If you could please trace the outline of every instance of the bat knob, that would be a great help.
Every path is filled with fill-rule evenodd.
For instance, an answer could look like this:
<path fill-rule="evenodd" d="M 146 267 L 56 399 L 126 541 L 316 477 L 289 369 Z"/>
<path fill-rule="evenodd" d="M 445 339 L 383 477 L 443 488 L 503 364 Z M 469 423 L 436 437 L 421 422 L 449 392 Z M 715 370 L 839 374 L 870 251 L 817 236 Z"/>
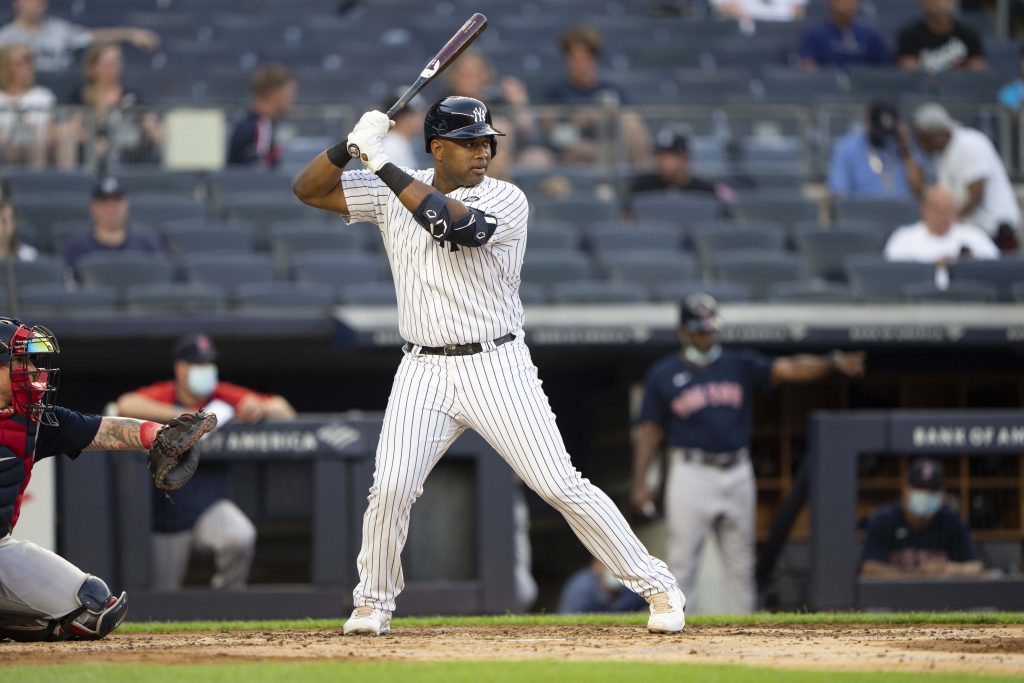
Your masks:
<path fill-rule="evenodd" d="M 355 144 L 348 144 L 347 149 L 351 157 L 355 158 L 359 158 L 360 154 L 360 148 Z"/>

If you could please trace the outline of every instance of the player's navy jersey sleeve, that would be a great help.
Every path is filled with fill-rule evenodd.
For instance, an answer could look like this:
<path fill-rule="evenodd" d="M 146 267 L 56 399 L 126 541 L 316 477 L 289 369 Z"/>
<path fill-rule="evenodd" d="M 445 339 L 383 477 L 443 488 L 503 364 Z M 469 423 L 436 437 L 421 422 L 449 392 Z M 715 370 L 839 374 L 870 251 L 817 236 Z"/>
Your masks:
<path fill-rule="evenodd" d="M 656 365 L 648 374 L 646 378 L 642 403 L 639 418 L 640 422 L 650 421 L 664 427 L 669 415 L 669 406 L 660 389 L 660 374 Z"/>
<path fill-rule="evenodd" d="M 894 509 L 887 505 L 874 513 L 869 519 L 866 525 L 865 538 L 862 551 L 861 562 L 871 560 L 888 564 L 893 547 L 886 540 L 892 538 L 895 530 Z"/>
<path fill-rule="evenodd" d="M 770 387 L 771 381 L 771 373 L 774 360 L 756 351 L 750 350 L 743 350 L 740 356 L 744 371 L 746 377 L 750 388 L 755 391 L 762 391 Z"/>
<path fill-rule="evenodd" d="M 387 198 L 389 191 L 381 179 L 376 175 L 367 169 L 346 171 L 341 176 L 341 185 L 349 212 L 346 218 L 347 223 L 366 222 L 381 226 L 384 219 Z"/>
<path fill-rule="evenodd" d="M 947 550 L 950 561 L 959 562 L 977 561 L 979 557 L 968 527 L 957 513 L 947 508 L 942 508 L 939 514 L 946 514 L 950 519 L 949 523 L 955 530 L 950 536 L 950 544 Z"/>
<path fill-rule="evenodd" d="M 102 419 L 100 416 L 84 414 L 61 407 L 55 407 L 53 411 L 58 423 L 57 427 L 41 424 L 36 442 L 35 461 L 56 455 L 64 454 L 71 458 L 77 457 L 83 449 L 93 441 L 97 433 Z"/>

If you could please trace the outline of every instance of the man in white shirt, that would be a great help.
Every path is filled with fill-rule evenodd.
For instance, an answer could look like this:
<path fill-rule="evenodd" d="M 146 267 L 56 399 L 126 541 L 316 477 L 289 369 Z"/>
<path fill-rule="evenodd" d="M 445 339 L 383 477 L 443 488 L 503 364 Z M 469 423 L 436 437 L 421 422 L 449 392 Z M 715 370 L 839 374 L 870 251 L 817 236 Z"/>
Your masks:
<path fill-rule="evenodd" d="M 930 103 L 921 106 L 915 113 L 913 123 L 917 140 L 924 153 L 936 155 L 936 182 L 952 190 L 958 202 L 960 219 L 984 229 L 1002 251 L 1013 251 L 1018 247 L 1021 218 L 1020 207 L 1000 156 L 991 141 L 981 131 L 959 125 L 940 104 Z M 924 188 L 922 173 L 909 173 L 914 192 L 920 195 Z"/>
<path fill-rule="evenodd" d="M 922 221 L 898 228 L 889 238 L 884 249 L 886 259 L 892 261 L 909 261 L 933 263 L 939 266 L 945 266 L 959 258 L 999 259 L 999 250 L 986 232 L 973 225 L 957 222 L 957 198 L 951 189 L 941 186 L 933 186 L 926 191 L 921 207 Z"/>
<path fill-rule="evenodd" d="M 721 16 L 738 21 L 741 29 L 744 33 L 753 33 L 755 29 L 755 22 L 768 21 L 801 21 L 805 18 L 806 12 L 807 0 L 711 0 L 711 6 Z"/>
<path fill-rule="evenodd" d="M 159 37 L 151 30 L 134 27 L 90 28 L 76 25 L 59 18 L 47 16 L 48 0 L 13 0 L 15 20 L 0 29 L 0 44 L 21 43 L 29 46 L 35 57 L 37 71 L 46 72 L 61 71 L 71 66 L 74 51 L 84 49 L 94 42 L 126 42 L 142 50 L 151 51 L 159 45 Z"/>

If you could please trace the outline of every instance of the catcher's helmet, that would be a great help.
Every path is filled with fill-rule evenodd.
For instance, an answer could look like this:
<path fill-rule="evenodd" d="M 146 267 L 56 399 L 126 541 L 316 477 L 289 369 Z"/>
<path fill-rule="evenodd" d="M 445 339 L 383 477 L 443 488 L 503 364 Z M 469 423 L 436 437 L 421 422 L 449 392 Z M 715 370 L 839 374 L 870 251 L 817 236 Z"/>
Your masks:
<path fill-rule="evenodd" d="M 494 137 L 506 135 L 492 127 L 492 118 L 488 107 L 481 101 L 474 98 L 458 96 L 448 96 L 435 103 L 428 111 L 424 120 L 425 149 L 427 153 L 431 153 L 430 144 L 434 138 L 451 139 L 468 139 L 485 136 L 491 136 L 491 157 L 496 154 L 496 141 Z"/>
<path fill-rule="evenodd" d="M 711 296 L 704 293 L 696 293 L 687 296 L 681 304 L 680 313 L 680 325 L 688 331 L 697 333 L 718 331 L 721 326 L 721 320 L 718 314 L 718 302 Z"/>
<path fill-rule="evenodd" d="M 41 326 L 28 326 L 13 318 L 0 317 L 0 363 L 9 364 L 12 406 L 17 413 L 35 421 L 57 427 L 57 421 L 51 410 L 53 406 L 58 384 L 59 368 L 53 367 L 52 362 L 60 352 L 58 343 L 52 332 Z"/>

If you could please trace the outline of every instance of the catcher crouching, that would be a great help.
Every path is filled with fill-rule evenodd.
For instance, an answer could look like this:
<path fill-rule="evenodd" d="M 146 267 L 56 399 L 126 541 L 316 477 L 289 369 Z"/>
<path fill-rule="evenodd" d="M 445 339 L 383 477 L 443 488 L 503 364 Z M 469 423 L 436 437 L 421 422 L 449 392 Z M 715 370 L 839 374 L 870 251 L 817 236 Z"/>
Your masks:
<path fill-rule="evenodd" d="M 61 454 L 75 459 L 84 451 L 148 450 L 149 468 L 157 487 L 167 492 L 179 489 L 190 480 L 198 465 L 199 451 L 192 446 L 204 435 L 216 427 L 216 416 L 202 412 L 184 414 L 164 425 L 136 419 L 82 414 L 54 404 L 59 372 L 55 362 L 60 350 L 55 336 L 42 326 L 28 326 L 12 318 L 0 317 L 0 637 L 20 641 L 43 641 L 103 638 L 123 621 L 127 612 L 127 594 L 114 595 L 102 579 L 85 573 L 65 559 L 33 543 L 14 539 L 14 531 L 35 461 Z"/>

